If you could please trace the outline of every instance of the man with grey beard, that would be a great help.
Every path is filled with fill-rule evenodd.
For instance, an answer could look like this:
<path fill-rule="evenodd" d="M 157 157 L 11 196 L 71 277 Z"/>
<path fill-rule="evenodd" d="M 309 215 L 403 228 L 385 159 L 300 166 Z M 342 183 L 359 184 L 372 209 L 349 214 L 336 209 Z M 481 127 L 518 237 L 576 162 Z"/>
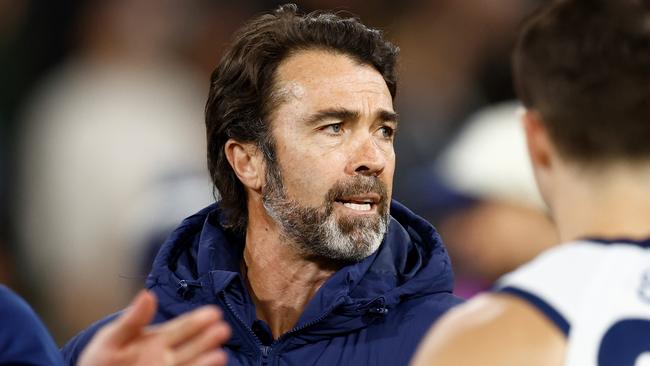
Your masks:
<path fill-rule="evenodd" d="M 395 66 L 398 48 L 383 39 L 381 32 L 367 27 L 357 20 L 323 12 L 299 16 L 295 5 L 285 5 L 248 23 L 238 33 L 213 73 L 206 110 L 208 167 L 221 200 L 185 220 L 161 248 L 146 284 L 161 300 L 156 322 L 167 320 L 205 303 L 219 305 L 232 329 L 232 337 L 223 347 L 232 365 L 407 365 L 421 337 L 438 316 L 461 301 L 452 295 L 453 279 L 447 254 L 433 226 L 391 199 L 395 157 L 393 144 L 399 118 L 393 107 L 396 89 Z M 64 349 L 68 364 L 73 364 L 91 337 L 106 321 L 95 324 L 72 340 Z"/>

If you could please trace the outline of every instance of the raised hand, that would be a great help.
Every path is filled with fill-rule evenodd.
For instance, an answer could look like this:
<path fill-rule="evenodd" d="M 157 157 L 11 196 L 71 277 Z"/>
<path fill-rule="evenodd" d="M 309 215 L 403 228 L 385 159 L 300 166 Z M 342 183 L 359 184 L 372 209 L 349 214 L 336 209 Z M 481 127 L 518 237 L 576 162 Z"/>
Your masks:
<path fill-rule="evenodd" d="M 84 366 L 116 366 L 125 365 L 149 366 L 153 365 L 170 366 L 224 366 L 227 361 L 226 353 L 218 347 L 230 337 L 230 327 L 222 320 L 220 310 L 213 306 L 205 306 L 158 325 L 148 326 L 156 313 L 157 301 L 153 294 L 144 290 L 136 296 L 131 305 L 119 318 L 104 327 L 97 333 L 81 355 L 77 365 Z"/>

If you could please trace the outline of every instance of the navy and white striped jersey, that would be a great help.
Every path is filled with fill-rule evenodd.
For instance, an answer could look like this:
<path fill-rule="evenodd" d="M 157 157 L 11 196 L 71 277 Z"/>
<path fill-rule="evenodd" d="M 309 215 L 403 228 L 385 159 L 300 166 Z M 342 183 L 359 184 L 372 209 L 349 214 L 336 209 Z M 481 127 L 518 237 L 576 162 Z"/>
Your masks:
<path fill-rule="evenodd" d="M 567 338 L 568 345 L 565 366 L 650 366 L 650 240 L 643 242 L 624 240 L 605 241 L 596 239 L 567 243 L 548 250 L 531 262 L 501 278 L 494 291 L 509 293 L 522 298 L 538 309 L 563 331 Z"/>

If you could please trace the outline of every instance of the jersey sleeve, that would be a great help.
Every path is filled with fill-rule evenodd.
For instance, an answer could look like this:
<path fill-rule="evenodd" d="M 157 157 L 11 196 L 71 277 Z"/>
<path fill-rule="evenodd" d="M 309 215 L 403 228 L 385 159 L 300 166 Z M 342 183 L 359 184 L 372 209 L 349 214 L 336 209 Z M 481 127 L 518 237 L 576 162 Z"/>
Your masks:
<path fill-rule="evenodd" d="M 572 323 L 581 309 L 585 287 L 590 285 L 589 277 L 593 276 L 594 268 L 600 267 L 599 252 L 590 246 L 576 243 L 559 245 L 543 253 L 534 260 L 499 279 L 493 290 L 498 293 L 506 293 L 520 298 L 527 302 L 538 310 L 559 328 L 565 335 L 569 334 Z"/>

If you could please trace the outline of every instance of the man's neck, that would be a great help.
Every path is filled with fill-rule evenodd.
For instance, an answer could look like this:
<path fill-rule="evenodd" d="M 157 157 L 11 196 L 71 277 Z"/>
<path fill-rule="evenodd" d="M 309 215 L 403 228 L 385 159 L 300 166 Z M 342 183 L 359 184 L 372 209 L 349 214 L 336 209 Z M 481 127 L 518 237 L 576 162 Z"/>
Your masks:
<path fill-rule="evenodd" d="M 639 167 L 614 167 L 608 169 L 608 174 L 601 173 L 590 177 L 590 172 L 580 171 L 564 176 L 565 184 L 557 184 L 559 188 L 553 203 L 554 215 L 560 236 L 563 241 L 577 240 L 583 238 L 596 237 L 614 239 L 618 238 L 643 239 L 650 238 L 650 169 Z"/>
<path fill-rule="evenodd" d="M 334 265 L 306 259 L 298 253 L 294 246 L 287 242 L 282 236 L 277 226 L 271 219 L 263 219 L 256 222 L 249 221 L 243 258 L 246 282 L 256 307 L 257 317 L 269 325 L 275 339 L 293 328 L 309 302 L 324 282 L 334 274 L 339 267 Z"/>

